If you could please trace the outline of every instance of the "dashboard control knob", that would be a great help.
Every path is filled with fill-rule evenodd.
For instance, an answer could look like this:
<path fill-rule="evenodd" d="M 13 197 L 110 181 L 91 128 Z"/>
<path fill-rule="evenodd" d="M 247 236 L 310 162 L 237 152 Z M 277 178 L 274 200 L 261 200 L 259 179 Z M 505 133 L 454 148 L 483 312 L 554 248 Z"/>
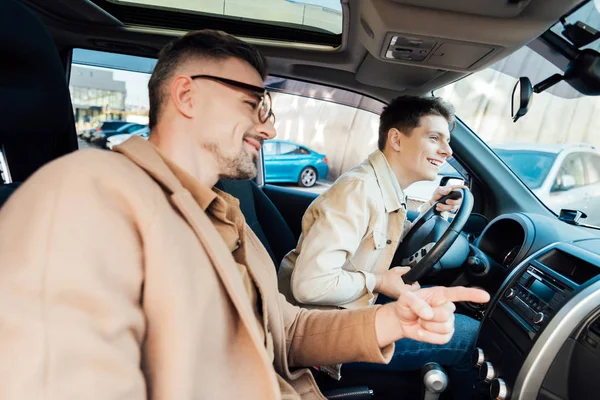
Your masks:
<path fill-rule="evenodd" d="M 546 321 L 547 317 L 547 316 L 545 313 L 541 312 L 537 312 L 534 314 L 533 321 L 536 325 L 538 325 Z"/>
<path fill-rule="evenodd" d="M 483 262 L 476 256 L 471 256 L 467 258 L 467 263 L 471 270 L 476 273 L 480 273 L 485 271 L 485 266 Z"/>
<path fill-rule="evenodd" d="M 507 399 L 508 395 L 508 388 L 504 380 L 500 378 L 496 378 L 498 379 L 493 379 L 490 385 L 490 398 L 494 400 L 503 400 Z"/>
<path fill-rule="evenodd" d="M 483 363 L 485 361 L 485 357 L 483 349 L 477 347 L 473 350 L 472 355 L 472 364 L 476 367 L 480 367 Z"/>
<path fill-rule="evenodd" d="M 513 288 L 509 288 L 504 294 L 505 299 L 510 300 L 516 296 L 517 292 L 517 290 Z"/>
<path fill-rule="evenodd" d="M 491 362 L 487 361 L 481 365 L 479 372 L 479 375 L 480 379 L 485 381 L 486 382 L 491 382 L 495 377 L 495 373 L 494 368 Z"/>

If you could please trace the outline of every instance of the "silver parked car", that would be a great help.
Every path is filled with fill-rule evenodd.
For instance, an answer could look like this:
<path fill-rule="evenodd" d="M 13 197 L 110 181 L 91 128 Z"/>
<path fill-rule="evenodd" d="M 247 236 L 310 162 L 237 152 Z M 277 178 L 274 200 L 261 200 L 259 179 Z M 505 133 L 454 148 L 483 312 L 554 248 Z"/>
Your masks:
<path fill-rule="evenodd" d="M 574 209 L 582 211 L 588 215 L 587 219 L 582 220 L 583 224 L 600 225 L 600 151 L 588 144 L 575 144 L 556 144 L 530 144 L 500 145 L 494 146 L 494 151 L 516 174 L 548 208 L 559 215 L 561 209 Z"/>
<path fill-rule="evenodd" d="M 110 136 L 106 139 L 106 148 L 111 149 L 116 146 L 124 142 L 134 135 L 138 136 L 146 140 L 149 138 L 150 130 L 147 126 L 142 129 L 137 130 L 132 133 L 121 133 Z"/>

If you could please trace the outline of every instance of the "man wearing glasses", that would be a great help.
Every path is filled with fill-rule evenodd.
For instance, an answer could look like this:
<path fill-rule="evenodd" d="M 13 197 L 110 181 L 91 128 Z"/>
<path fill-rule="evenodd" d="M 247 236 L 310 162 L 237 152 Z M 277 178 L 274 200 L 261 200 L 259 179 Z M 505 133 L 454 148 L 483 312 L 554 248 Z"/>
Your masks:
<path fill-rule="evenodd" d="M 306 366 L 354 361 L 386 363 L 392 355 L 394 341 L 404 337 L 437 343 L 448 342 L 453 330 L 453 301 L 488 301 L 486 292 L 464 288 L 430 288 L 406 294 L 395 303 L 350 311 L 310 311 L 290 305 L 278 292 L 274 265 L 259 239 L 247 228 L 237 200 L 213 187 L 219 178 L 245 179 L 255 177 L 257 156 L 264 140 L 275 137 L 270 97 L 264 88 L 265 59 L 254 47 L 224 33 L 201 30 L 176 40 L 164 48 L 149 83 L 151 136 L 148 142 L 134 136 L 111 152 L 94 150 L 76 152 L 42 168 L 12 196 L 0 212 L 0 369 L 3 374 L 0 399 L 79 399 L 92 397 L 106 399 L 323 399 Z"/>

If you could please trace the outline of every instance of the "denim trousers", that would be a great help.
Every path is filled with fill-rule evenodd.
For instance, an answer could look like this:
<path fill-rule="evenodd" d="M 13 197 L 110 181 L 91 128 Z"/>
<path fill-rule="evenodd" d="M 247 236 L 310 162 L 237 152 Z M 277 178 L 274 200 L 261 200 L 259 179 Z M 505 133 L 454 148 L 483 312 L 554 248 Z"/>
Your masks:
<path fill-rule="evenodd" d="M 395 344 L 395 351 L 389 364 L 357 363 L 344 364 L 342 369 L 361 369 L 395 371 L 403 371 L 418 370 L 428 362 L 436 362 L 445 368 L 449 376 L 449 386 L 452 390 L 453 398 L 459 400 L 471 399 L 473 391 L 473 386 L 477 377 L 477 373 L 471 362 L 471 354 L 475 344 L 479 327 L 479 322 L 465 315 L 455 314 L 455 331 L 451 340 L 443 345 L 438 345 L 421 342 L 410 339 L 400 339 Z"/>

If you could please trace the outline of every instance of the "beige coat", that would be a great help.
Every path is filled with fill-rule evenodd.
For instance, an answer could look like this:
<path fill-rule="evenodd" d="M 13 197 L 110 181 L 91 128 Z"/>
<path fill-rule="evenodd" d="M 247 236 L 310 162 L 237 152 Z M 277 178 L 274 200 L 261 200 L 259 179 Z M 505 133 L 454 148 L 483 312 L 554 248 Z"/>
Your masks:
<path fill-rule="evenodd" d="M 406 199 L 384 154 L 377 149 L 362 163 L 344 174 L 323 194 L 310 205 L 303 217 L 301 237 L 296 248 L 286 255 L 281 264 L 279 272 L 280 291 L 293 303 L 301 303 L 317 308 L 330 308 L 334 306 L 351 309 L 374 304 L 377 294 L 373 292 L 376 281 L 375 275 L 385 272 L 390 266 L 396 250 L 402 239 L 411 228 L 411 224 L 406 217 Z"/>
<path fill-rule="evenodd" d="M 374 327 L 375 307 L 354 311 L 309 311 L 290 305 L 277 291 L 275 269 L 266 251 L 251 230 L 247 228 L 248 267 L 252 270 L 267 313 L 274 346 L 274 360 L 270 360 L 239 273 L 231 253 L 195 199 L 197 181 L 191 180 L 142 139 L 134 138 L 120 146 L 119 153 L 84 149 L 43 167 L 10 198 L 0 213 L 0 399 L 16 399 L 260 399 L 295 398 L 322 399 L 308 370 L 289 368 L 357 360 L 386 363 L 392 355 L 393 344 L 382 351 L 377 346 Z"/>

